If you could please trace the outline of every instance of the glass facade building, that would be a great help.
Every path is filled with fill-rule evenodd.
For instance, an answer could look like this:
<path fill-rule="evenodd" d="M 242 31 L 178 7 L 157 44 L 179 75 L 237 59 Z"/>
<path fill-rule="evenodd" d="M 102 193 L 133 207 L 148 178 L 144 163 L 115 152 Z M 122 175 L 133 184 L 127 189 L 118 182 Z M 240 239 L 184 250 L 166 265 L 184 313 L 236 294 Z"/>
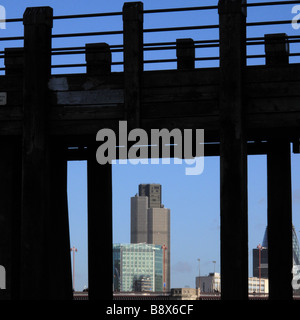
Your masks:
<path fill-rule="evenodd" d="M 293 265 L 300 265 L 300 251 L 298 239 L 296 233 L 294 226 L 293 227 L 292 243 L 293 247 Z"/>
<path fill-rule="evenodd" d="M 137 244 L 113 244 L 113 290 L 120 292 L 163 292 L 163 254 L 162 247 L 159 245 L 141 243 Z"/>
<path fill-rule="evenodd" d="M 266 228 L 262 244 L 262 248 L 260 254 L 260 263 L 261 277 L 264 278 L 268 278 L 268 229 L 266 226 Z M 292 226 L 292 235 L 293 257 L 293 265 L 300 265 L 300 249 L 297 235 L 294 226 Z M 255 277 L 259 277 L 259 250 L 257 249 L 253 249 L 253 276 Z"/>

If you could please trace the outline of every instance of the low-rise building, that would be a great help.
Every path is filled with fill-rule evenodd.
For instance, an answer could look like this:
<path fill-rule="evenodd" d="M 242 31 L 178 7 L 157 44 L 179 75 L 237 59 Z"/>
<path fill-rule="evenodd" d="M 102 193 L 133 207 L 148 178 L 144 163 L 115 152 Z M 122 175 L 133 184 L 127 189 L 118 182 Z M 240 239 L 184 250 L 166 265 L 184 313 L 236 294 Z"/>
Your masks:
<path fill-rule="evenodd" d="M 200 289 L 201 293 L 220 293 L 221 291 L 221 277 L 219 273 L 209 273 L 209 275 L 208 276 L 204 276 L 196 277 L 196 289 Z M 250 277 L 248 279 L 249 290 L 248 293 L 264 294 L 268 294 L 269 290 L 268 291 L 269 288 L 268 279 L 264 278 Z"/>
<path fill-rule="evenodd" d="M 171 294 L 170 299 L 173 300 L 197 300 L 199 296 L 200 292 L 200 289 L 190 288 L 175 288 L 171 289 Z"/>

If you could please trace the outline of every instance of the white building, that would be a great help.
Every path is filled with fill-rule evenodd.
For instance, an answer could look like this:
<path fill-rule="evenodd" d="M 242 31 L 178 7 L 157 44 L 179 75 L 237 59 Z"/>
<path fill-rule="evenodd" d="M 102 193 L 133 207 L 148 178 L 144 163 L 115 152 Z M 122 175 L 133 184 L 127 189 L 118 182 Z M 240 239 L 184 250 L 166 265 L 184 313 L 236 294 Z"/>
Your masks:
<path fill-rule="evenodd" d="M 261 293 L 268 294 L 269 292 L 269 288 L 268 279 L 264 278 L 258 279 L 260 278 L 254 277 L 248 279 L 248 283 L 249 293 Z"/>
<path fill-rule="evenodd" d="M 172 289 L 171 290 L 171 294 L 170 299 L 173 300 L 197 300 L 200 294 L 200 289 L 188 288 L 174 288 Z"/>
<path fill-rule="evenodd" d="M 214 293 L 221 292 L 221 285 L 220 274 L 218 273 L 209 273 L 209 275 L 208 276 L 204 276 L 196 277 L 196 289 L 200 288 L 201 293 Z"/>
<path fill-rule="evenodd" d="M 209 273 L 209 275 L 208 276 L 204 276 L 196 277 L 196 289 L 200 288 L 201 293 L 220 293 L 221 291 L 221 278 L 219 273 Z M 249 277 L 248 280 L 249 289 L 249 293 L 259 293 L 268 294 L 268 279 L 262 278 L 261 279 L 254 277 Z"/>

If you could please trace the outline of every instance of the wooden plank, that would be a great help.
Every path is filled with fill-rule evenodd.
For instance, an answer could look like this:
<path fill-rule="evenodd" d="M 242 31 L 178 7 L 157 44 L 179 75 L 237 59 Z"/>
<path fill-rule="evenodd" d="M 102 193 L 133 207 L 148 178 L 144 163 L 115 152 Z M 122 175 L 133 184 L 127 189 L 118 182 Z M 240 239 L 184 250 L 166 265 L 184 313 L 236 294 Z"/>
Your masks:
<path fill-rule="evenodd" d="M 177 103 L 174 102 L 174 108 L 169 104 L 165 103 L 147 104 L 142 105 L 142 117 L 141 128 L 146 124 L 150 128 L 195 128 L 203 128 L 207 130 L 219 131 L 219 117 L 216 105 L 213 101 L 202 101 L 199 105 L 197 101 L 191 103 L 187 102 Z M 75 137 L 81 135 L 90 135 L 105 127 L 116 127 L 118 120 L 124 120 L 123 111 L 123 107 L 117 106 L 104 106 L 73 106 L 52 108 L 49 121 L 48 120 L 49 134 L 57 136 L 70 135 Z M 271 129 L 282 129 L 287 132 L 299 128 L 300 118 L 300 114 L 298 111 L 290 112 L 273 112 L 279 102 L 269 108 L 267 103 L 263 104 L 263 100 L 258 102 L 256 108 L 270 109 L 270 112 L 250 112 L 247 116 L 246 125 L 248 130 L 260 130 L 262 139 L 267 135 L 270 136 L 267 131 Z M 13 117 L 21 119 L 10 119 L 9 113 L 4 112 L 4 120 L 0 120 L 0 136 L 21 135 L 22 131 L 22 121 L 21 116 L 16 113 Z M 157 112 L 161 109 L 161 115 L 158 119 Z M 253 136 L 251 131 L 249 137 Z M 290 106 L 293 102 L 291 99 Z M 186 108 L 183 111 L 182 107 Z"/>
<path fill-rule="evenodd" d="M 65 158 L 69 161 L 80 161 L 88 159 L 88 147 L 81 147 L 79 148 L 74 148 L 66 150 Z M 248 142 L 247 147 L 247 155 L 265 155 L 267 152 L 267 142 Z M 205 143 L 204 149 L 204 153 L 205 157 L 214 156 L 220 156 L 220 144 L 217 142 L 213 143 Z M 170 158 L 172 158 L 174 154 L 174 147 L 168 145 L 168 148 L 170 148 Z M 159 148 L 159 157 L 162 158 L 164 157 L 161 146 Z M 184 151 L 184 142 L 182 151 Z M 139 148 L 148 148 L 142 146 Z M 149 150 L 149 156 L 151 152 Z M 118 153 L 117 156 L 118 159 Z"/>
<path fill-rule="evenodd" d="M 166 88 L 174 86 L 178 87 L 189 86 L 214 85 L 219 84 L 219 68 L 200 68 L 202 69 L 188 70 L 175 70 L 153 71 L 144 71 L 142 77 L 143 88 L 151 88 L 166 87 Z"/>
<path fill-rule="evenodd" d="M 283 81 L 281 82 L 270 82 L 266 83 L 262 82 L 258 82 L 245 85 L 245 89 L 247 98 L 273 98 L 294 97 L 294 96 L 300 98 L 299 89 L 300 81 Z"/>
<path fill-rule="evenodd" d="M 270 113 L 250 114 L 247 118 L 247 128 L 256 129 L 265 129 L 265 130 L 273 128 L 273 129 L 277 129 L 281 128 L 285 130 L 293 129 L 298 128 L 299 130 L 300 118 L 300 112 L 291 112 L 289 113 L 280 112 L 276 113 Z M 268 121 L 265 119 L 268 118 Z"/>
<path fill-rule="evenodd" d="M 118 105 L 114 105 L 89 105 L 71 106 L 55 107 L 51 108 L 50 119 L 53 122 L 79 120 L 77 121 L 91 120 L 95 120 L 100 119 L 98 120 L 111 119 L 122 119 L 124 110 L 123 106 Z"/>
<path fill-rule="evenodd" d="M 182 122 L 186 121 L 184 119 L 188 117 L 194 116 L 198 118 L 202 117 L 217 116 L 219 115 L 219 104 L 217 99 L 213 100 L 189 101 L 158 102 L 148 103 L 143 103 L 141 107 L 141 118 L 150 120 L 153 119 L 157 119 L 159 114 L 159 119 L 170 119 L 180 117 L 182 117 Z M 200 120 L 202 123 L 204 122 Z"/>
<path fill-rule="evenodd" d="M 248 66 L 245 71 L 245 84 L 253 82 L 266 82 L 264 83 L 272 82 L 299 81 L 300 77 L 300 64 L 290 64 L 290 65 L 274 67 L 272 66 Z"/>
<path fill-rule="evenodd" d="M 143 71 L 143 86 L 144 90 L 148 88 L 183 87 L 209 85 L 218 85 L 219 81 L 219 68 L 205 68 L 189 71 L 166 70 L 162 71 Z M 288 89 L 293 95 L 297 95 L 296 88 L 297 84 L 292 83 L 300 81 L 300 64 L 294 64 L 284 68 L 282 66 L 279 70 L 272 68 L 267 68 L 264 66 L 248 66 L 246 70 L 246 77 L 245 84 L 246 88 L 253 88 L 266 86 L 270 86 L 270 89 L 274 89 L 277 82 L 278 88 L 293 87 Z M 77 74 L 52 76 L 49 82 L 49 89 L 53 91 L 79 91 L 105 89 L 119 89 L 123 88 L 123 73 L 112 73 L 111 76 L 99 77 L 88 76 L 84 74 Z M 21 77 L 12 76 L 0 76 L 0 91 L 9 92 L 22 92 L 23 86 Z M 266 94 L 277 94 L 275 90 L 264 89 Z M 250 90 L 248 94 L 252 95 Z"/>
<path fill-rule="evenodd" d="M 48 86 L 50 90 L 55 91 L 84 91 L 88 90 L 111 89 L 120 89 L 124 87 L 124 77 L 123 73 L 119 72 L 117 73 L 113 73 L 102 75 L 92 76 L 94 75 L 80 74 L 61 75 L 51 76 Z"/>
<path fill-rule="evenodd" d="M 0 121 L 21 121 L 23 118 L 23 110 L 22 106 L 12 106 L 8 105 L 10 106 L 0 106 Z"/>
<path fill-rule="evenodd" d="M 23 103 L 23 98 L 22 91 L 11 91 L 7 92 L 7 106 L 16 107 L 21 106 Z M 1 109 L 3 107 L 1 106 L 0 106 Z"/>
<path fill-rule="evenodd" d="M 152 128 L 160 129 L 165 128 L 171 130 L 175 128 L 184 129 L 204 129 L 210 131 L 214 131 L 219 132 L 219 116 L 211 116 L 191 117 L 193 116 L 183 118 L 179 116 L 180 117 L 169 118 L 161 119 L 163 118 L 141 119 L 141 128 L 146 130 L 150 130 Z"/>
<path fill-rule="evenodd" d="M 0 76 L 0 91 L 10 92 L 11 91 L 18 91 L 22 92 L 23 88 L 23 77 L 21 76 L 10 75 L 6 75 L 4 76 Z"/>
<path fill-rule="evenodd" d="M 296 135 L 291 133 L 299 129 L 300 115 L 299 113 L 292 114 L 278 113 L 274 114 L 263 115 L 257 114 L 249 115 L 246 123 L 247 131 L 247 137 L 251 140 L 254 135 L 258 140 L 260 135 L 262 140 L 266 137 L 272 135 L 270 130 L 272 129 L 276 130 L 280 129 L 281 134 L 290 132 L 292 138 Z M 188 116 L 179 114 L 173 117 L 162 117 L 158 118 L 154 116 L 142 118 L 140 127 L 148 129 L 155 128 L 166 128 L 170 130 L 176 128 L 185 129 L 203 129 L 217 133 L 219 132 L 219 115 L 194 115 L 192 113 Z M 118 128 L 119 117 L 101 117 L 92 120 L 91 117 L 86 116 L 86 120 L 79 119 L 75 120 L 73 115 L 69 117 L 67 116 L 62 120 L 53 120 L 49 127 L 51 135 L 61 136 L 65 135 L 74 136 L 74 139 L 81 135 L 88 135 L 95 134 L 102 128 Z M 6 127 L 0 128 L 0 134 L 5 135 L 12 132 L 17 133 L 20 127 L 12 127 L 9 122 Z M 267 116 L 270 122 L 265 121 Z M 254 134 L 256 130 L 258 134 Z"/>
<path fill-rule="evenodd" d="M 53 121 L 49 127 L 49 134 L 55 136 L 61 136 L 62 139 L 66 137 L 73 141 L 73 142 L 78 140 L 81 141 L 81 136 L 85 137 L 92 136 L 94 140 L 98 131 L 103 128 L 109 128 L 117 130 L 118 126 L 119 120 L 113 119 L 98 119 L 96 120 L 77 120 L 57 121 Z"/>
<path fill-rule="evenodd" d="M 300 112 L 300 97 L 292 97 L 287 95 L 286 97 L 281 97 L 259 98 L 253 98 L 247 100 L 247 112 L 248 116 L 255 114 L 260 115 L 265 118 L 266 124 L 272 125 L 272 120 L 270 120 L 266 114 L 270 114 L 276 116 L 277 113 L 284 114 L 292 119 L 290 114 L 295 114 Z"/>
<path fill-rule="evenodd" d="M 56 100 L 58 105 L 92 105 L 99 104 L 97 105 L 106 104 L 117 104 L 124 103 L 124 91 L 122 90 L 100 89 L 102 90 L 82 91 L 77 91 L 57 92 L 55 95 Z"/>
<path fill-rule="evenodd" d="M 201 68 L 193 70 L 167 70 L 143 71 L 142 78 L 143 88 L 175 87 L 210 85 L 219 85 L 219 68 Z M 85 74 L 77 74 L 55 75 L 51 76 L 49 83 L 49 88 L 54 91 L 72 91 L 95 90 L 103 88 L 123 88 L 124 84 L 124 75 L 121 71 L 100 77 L 89 76 Z M 245 70 L 245 86 L 253 84 L 272 83 L 291 82 L 300 81 L 300 64 L 292 64 L 285 67 L 274 68 L 263 66 L 247 66 Z M 0 85 L 8 89 L 13 88 L 16 82 L 13 78 L 8 84 L 0 75 Z M 68 87 L 59 83 L 67 81 Z"/>
<path fill-rule="evenodd" d="M 10 121 L 0 121 L 0 136 L 20 136 L 22 133 L 22 121 L 14 121 L 8 120 Z"/>
<path fill-rule="evenodd" d="M 142 90 L 142 103 L 157 102 L 170 102 L 185 101 L 189 102 L 189 101 L 214 99 L 218 99 L 219 93 L 219 88 L 216 86 L 198 86 L 193 86 L 175 87 L 169 87 L 145 89 Z"/>

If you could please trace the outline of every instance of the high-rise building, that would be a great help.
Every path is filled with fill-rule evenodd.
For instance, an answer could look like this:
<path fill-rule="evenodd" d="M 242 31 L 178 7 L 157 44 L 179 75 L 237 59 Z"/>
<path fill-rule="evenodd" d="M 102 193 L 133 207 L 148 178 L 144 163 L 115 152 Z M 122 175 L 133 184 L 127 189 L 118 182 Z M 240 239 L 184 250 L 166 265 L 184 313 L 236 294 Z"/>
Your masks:
<path fill-rule="evenodd" d="M 139 187 L 139 195 L 140 197 L 147 196 L 148 198 L 148 207 L 151 208 L 160 208 L 161 206 L 161 185 L 159 184 L 140 184 Z"/>
<path fill-rule="evenodd" d="M 293 255 L 293 265 L 300 265 L 300 249 L 298 240 L 296 232 L 294 226 L 292 228 L 292 237 Z"/>
<path fill-rule="evenodd" d="M 131 198 L 131 243 L 145 243 L 158 245 L 162 247 L 163 253 L 163 287 L 166 292 L 170 291 L 170 258 L 171 254 L 170 241 L 170 209 L 165 208 L 162 204 L 161 188 L 161 184 L 139 184 L 139 194 Z"/>
<path fill-rule="evenodd" d="M 148 197 L 145 196 L 141 197 L 137 196 L 131 198 L 131 243 L 148 243 Z"/>
<path fill-rule="evenodd" d="M 163 292 L 163 285 L 162 281 L 163 277 L 163 252 L 161 246 L 157 245 L 147 244 L 113 244 L 113 292 Z"/>
<path fill-rule="evenodd" d="M 258 248 L 253 249 L 253 276 L 255 277 L 259 277 L 259 262 L 260 264 L 260 268 L 261 278 L 268 278 L 268 228 L 266 227 L 265 233 L 263 239 L 262 246 L 260 253 Z M 298 239 L 295 230 L 294 226 L 292 226 L 292 237 L 293 259 L 293 265 L 299 265 L 300 263 L 300 249 Z"/>
<path fill-rule="evenodd" d="M 259 278 L 259 276 L 262 278 L 267 279 L 268 277 L 268 248 L 262 245 L 262 248 L 260 249 L 257 248 L 253 249 L 253 277 L 255 277 Z"/>

